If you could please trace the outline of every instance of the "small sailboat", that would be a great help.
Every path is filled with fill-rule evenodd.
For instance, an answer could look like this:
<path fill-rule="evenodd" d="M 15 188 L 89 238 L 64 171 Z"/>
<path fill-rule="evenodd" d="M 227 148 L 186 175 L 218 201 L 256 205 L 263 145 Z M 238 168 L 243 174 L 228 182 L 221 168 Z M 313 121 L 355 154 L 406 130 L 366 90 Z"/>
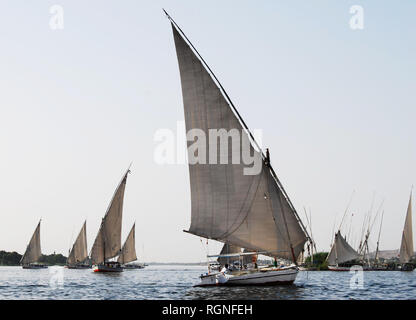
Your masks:
<path fill-rule="evenodd" d="M 142 265 L 129 263 L 137 260 L 136 252 L 135 247 L 135 223 L 134 223 L 129 233 L 118 257 L 117 262 L 120 263 L 123 268 L 128 270 L 133 269 L 142 269 L 143 267 Z"/>
<path fill-rule="evenodd" d="M 21 259 L 20 263 L 21 263 L 23 269 L 35 269 L 48 268 L 48 266 L 46 265 L 41 264 L 37 263 L 42 254 L 41 252 L 40 235 L 40 226 L 41 220 L 40 220 L 33 234 L 24 254 Z"/>
<path fill-rule="evenodd" d="M 87 245 L 86 228 L 86 221 L 85 221 L 77 238 L 68 256 L 67 261 L 66 267 L 69 269 L 87 269 L 92 267 L 89 263 L 85 263 L 88 257 Z"/>
<path fill-rule="evenodd" d="M 257 285 L 290 284 L 294 282 L 298 273 L 296 261 L 306 242 L 309 238 L 306 230 L 271 165 L 269 153 L 264 154 L 219 81 L 177 24 L 165 11 L 171 23 L 179 66 L 185 115 L 186 130 L 202 130 L 207 138 L 210 130 L 237 130 L 244 140 L 249 142 L 247 147 L 261 168 L 257 174 L 245 174 L 246 165 L 241 162 L 235 164 L 230 153 L 238 152 L 241 160 L 243 155 L 240 145 L 233 145 L 228 155 L 222 151 L 220 156 L 226 158 L 229 162 L 213 164 L 206 160 L 195 163 L 189 163 L 191 194 L 191 226 L 187 232 L 204 238 L 216 240 L 232 246 L 248 249 L 249 251 L 232 254 L 237 257 L 246 255 L 251 256 L 261 254 L 272 257 L 277 257 L 293 262 L 290 266 L 259 268 L 243 268 L 226 272 L 211 271 L 201 276 L 200 286 L 223 285 Z M 230 258 L 231 254 L 215 256 Z M 194 142 L 188 141 L 188 147 Z M 257 150 L 252 146 L 256 144 Z"/>
<path fill-rule="evenodd" d="M 130 171 L 129 168 L 124 175 L 115 192 L 104 217 L 102 220 L 99 230 L 90 253 L 91 260 L 94 265 L 93 272 L 122 272 L 123 268 L 119 262 L 111 260 L 121 254 L 121 238 L 122 218 L 124 194 L 128 173 L 129 175 Z"/>
<path fill-rule="evenodd" d="M 413 239 L 412 222 L 412 193 L 411 193 L 408 205 L 407 213 L 406 215 L 404 228 L 403 228 L 401 244 L 400 249 L 400 255 L 399 257 L 401 265 L 401 271 L 413 271 L 415 267 L 414 265 L 410 263 L 411 260 L 414 255 Z"/>
<path fill-rule="evenodd" d="M 329 271 L 348 271 L 351 269 L 346 266 L 341 266 L 339 265 L 356 259 L 360 256 L 359 253 L 352 248 L 341 234 L 340 229 L 336 234 L 333 244 L 329 253 L 327 257 L 328 267 Z"/>

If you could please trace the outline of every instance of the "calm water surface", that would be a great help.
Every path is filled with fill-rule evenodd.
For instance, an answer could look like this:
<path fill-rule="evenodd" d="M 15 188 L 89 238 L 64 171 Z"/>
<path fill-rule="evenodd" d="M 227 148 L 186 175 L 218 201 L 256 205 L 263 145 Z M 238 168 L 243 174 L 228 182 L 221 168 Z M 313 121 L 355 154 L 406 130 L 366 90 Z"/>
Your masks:
<path fill-rule="evenodd" d="M 24 270 L 20 267 L 0 267 L 0 299 L 416 299 L 416 272 L 363 272 L 363 289 L 358 289 L 350 286 L 351 279 L 354 275 L 347 272 L 309 272 L 301 271 L 294 285 L 289 286 L 257 287 L 227 287 L 197 288 L 192 286 L 197 283 L 199 274 L 206 272 L 206 267 L 198 266 L 149 266 L 144 269 L 125 271 L 119 274 L 94 274 L 91 269 L 85 270 L 71 270 L 60 267 L 52 267 L 48 269 L 34 270 Z"/>

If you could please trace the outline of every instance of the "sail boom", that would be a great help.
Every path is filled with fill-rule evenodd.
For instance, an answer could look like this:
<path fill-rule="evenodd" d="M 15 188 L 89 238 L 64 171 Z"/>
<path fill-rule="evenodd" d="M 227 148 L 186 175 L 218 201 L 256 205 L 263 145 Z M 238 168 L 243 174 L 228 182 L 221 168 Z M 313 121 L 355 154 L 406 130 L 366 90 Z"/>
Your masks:
<path fill-rule="evenodd" d="M 207 258 L 224 257 L 234 257 L 250 255 L 256 255 L 260 254 L 265 255 L 271 254 L 267 252 L 259 252 L 253 251 L 255 252 L 249 252 L 233 253 L 227 254 L 211 255 L 207 255 Z"/>

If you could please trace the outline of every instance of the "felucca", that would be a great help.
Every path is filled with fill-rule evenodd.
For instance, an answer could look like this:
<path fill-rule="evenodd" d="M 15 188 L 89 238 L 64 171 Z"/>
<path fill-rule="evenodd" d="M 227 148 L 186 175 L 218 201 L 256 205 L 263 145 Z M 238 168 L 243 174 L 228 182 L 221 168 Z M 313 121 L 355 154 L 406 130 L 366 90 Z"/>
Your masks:
<path fill-rule="evenodd" d="M 39 264 L 38 261 L 42 254 L 41 252 L 40 235 L 40 226 L 41 220 L 40 220 L 33 234 L 24 254 L 21 259 L 20 263 L 21 263 L 23 269 L 36 269 L 47 268 L 47 266 L 42 264 Z"/>
<path fill-rule="evenodd" d="M 205 156 L 204 161 L 189 162 L 192 210 L 191 215 L 191 226 L 188 232 L 197 236 L 215 240 L 234 246 L 248 249 L 249 252 L 236 253 L 235 255 L 263 255 L 285 259 L 294 263 L 285 267 L 240 269 L 226 272 L 209 272 L 201 277 L 201 286 L 220 285 L 251 285 L 290 284 L 294 282 L 298 273 L 297 259 L 309 237 L 297 213 L 271 165 L 269 154 L 265 156 L 256 142 L 252 134 L 215 75 L 176 23 L 165 11 L 171 23 L 179 66 L 182 89 L 186 128 L 188 133 L 193 129 L 204 133 L 208 138 L 210 129 L 230 133 L 231 129 L 238 132 L 250 153 L 243 152 L 239 142 L 224 152 L 220 150 L 220 158 L 226 159 L 226 163 L 210 163 Z M 253 163 L 260 163 L 258 173 L 246 175 L 247 166 L 240 161 L 236 164 L 232 160 L 234 154 L 238 154 L 241 160 L 247 153 L 254 159 Z M 193 153 L 188 149 L 188 160 Z M 198 149 L 198 158 L 203 156 Z M 252 143 L 256 144 L 257 150 L 253 147 Z M 188 141 L 188 148 L 193 141 Z"/>
<path fill-rule="evenodd" d="M 405 223 L 402 235 L 400 250 L 400 255 L 399 257 L 401 265 L 401 271 L 413 271 L 415 267 L 414 265 L 410 263 L 411 260 L 414 255 L 413 239 L 412 222 L 412 193 L 411 193 L 408 205 L 407 214 L 406 213 Z"/>
<path fill-rule="evenodd" d="M 140 269 L 144 268 L 142 265 L 134 264 L 129 263 L 137 260 L 137 258 L 135 246 L 135 223 L 134 223 L 131 229 L 121 250 L 121 254 L 119 256 L 117 260 L 122 266 L 123 268 L 128 270 L 133 269 Z"/>
<path fill-rule="evenodd" d="M 333 244 L 329 253 L 326 259 L 328 263 L 328 269 L 331 271 L 348 271 L 351 269 L 346 266 L 340 266 L 340 264 L 354 260 L 359 257 L 359 253 L 352 248 L 348 243 L 344 237 L 342 237 L 340 230 L 336 234 Z"/>
<path fill-rule="evenodd" d="M 119 262 L 111 260 L 121 254 L 121 238 L 122 218 L 124 194 L 128 173 L 129 175 L 130 171 L 129 168 L 124 175 L 115 192 L 104 217 L 102 220 L 99 230 L 90 253 L 91 260 L 94 265 L 94 272 L 122 272 L 123 268 Z"/>
<path fill-rule="evenodd" d="M 70 269 L 84 269 L 91 268 L 91 265 L 89 263 L 85 263 L 88 257 L 87 245 L 86 228 L 86 221 L 85 221 L 77 238 L 68 256 L 67 261 L 66 267 Z"/>

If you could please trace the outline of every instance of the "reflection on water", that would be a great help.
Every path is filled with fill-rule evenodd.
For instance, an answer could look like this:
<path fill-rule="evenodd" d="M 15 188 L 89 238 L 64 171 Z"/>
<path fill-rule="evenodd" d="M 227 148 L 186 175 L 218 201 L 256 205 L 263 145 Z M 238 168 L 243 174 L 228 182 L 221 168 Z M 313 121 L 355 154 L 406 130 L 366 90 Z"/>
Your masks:
<path fill-rule="evenodd" d="M 251 287 L 213 287 L 207 288 L 193 287 L 198 281 L 198 276 L 206 271 L 206 267 L 198 266 L 176 266 L 149 266 L 144 269 L 134 270 L 127 270 L 122 273 L 110 274 L 94 273 L 91 269 L 81 270 L 67 269 L 59 267 L 35 270 L 24 270 L 19 267 L 0 267 L 0 299 L 204 299 L 208 300 L 213 299 L 416 299 L 416 272 L 363 272 L 363 285 L 362 290 L 351 284 L 354 274 L 347 272 L 300 272 L 294 284 L 289 286 Z"/>

